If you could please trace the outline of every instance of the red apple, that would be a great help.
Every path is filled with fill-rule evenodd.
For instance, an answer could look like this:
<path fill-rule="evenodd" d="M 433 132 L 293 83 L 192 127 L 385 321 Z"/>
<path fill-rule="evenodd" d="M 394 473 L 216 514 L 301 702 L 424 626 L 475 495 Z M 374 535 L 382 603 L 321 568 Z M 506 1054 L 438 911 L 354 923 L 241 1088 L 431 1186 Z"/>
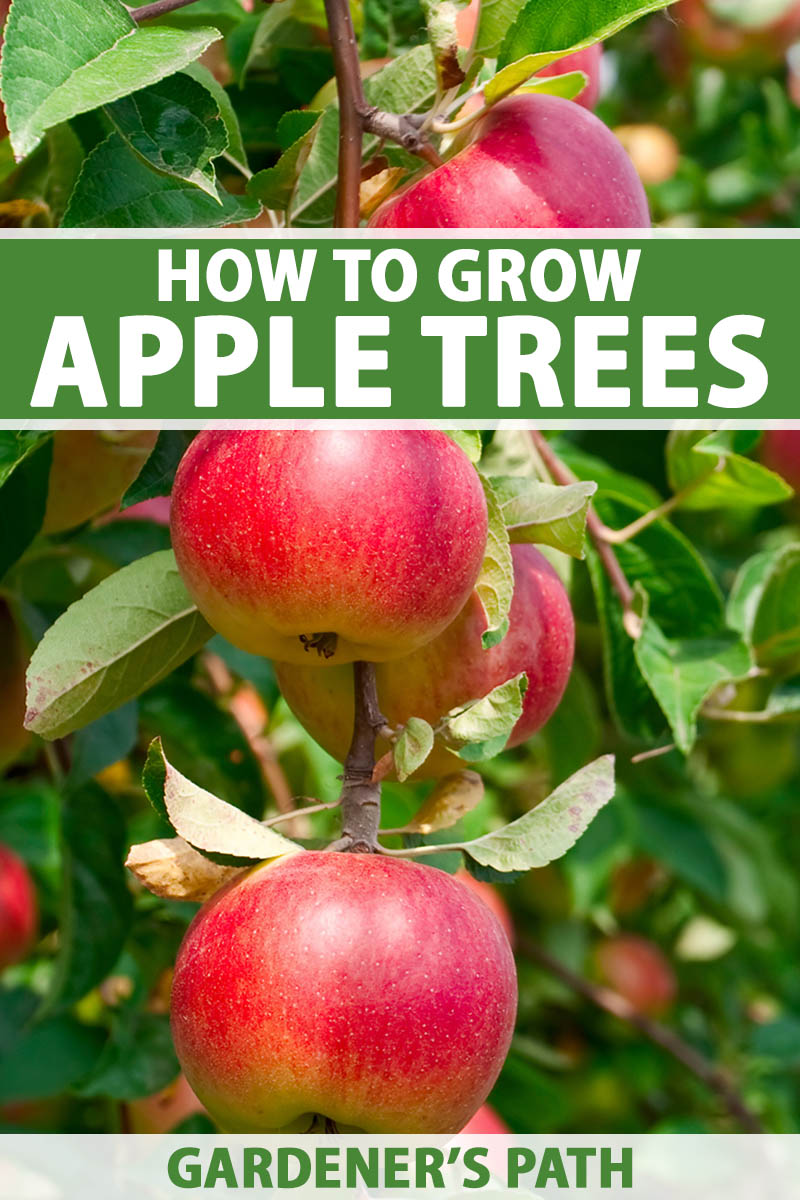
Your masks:
<path fill-rule="evenodd" d="M 398 658 L 432 639 L 458 615 L 476 582 L 485 552 L 488 519 L 483 491 L 475 468 L 450 437 L 435 431 L 339 431 L 205 432 L 195 438 L 179 467 L 172 496 L 172 535 L 177 561 L 186 584 L 208 622 L 240 648 L 282 661 L 319 664 Z"/>
<path fill-rule="evenodd" d="M 771 429 L 765 431 L 760 446 L 760 454 L 763 464 L 781 476 L 796 492 L 800 492 L 800 429 Z"/>
<path fill-rule="evenodd" d="M 563 98 L 530 94 L 504 99 L 473 125 L 471 142 L 448 161 L 388 199 L 370 219 L 370 226 L 389 228 L 439 227 L 472 228 L 631 228 L 651 225 L 645 191 L 626 152 L 608 128 L 593 113 Z"/>
<path fill-rule="evenodd" d="M 535 546 L 517 545 L 512 548 L 515 586 L 507 636 L 492 648 L 483 649 L 482 636 L 488 622 L 477 594 L 473 594 L 457 619 L 431 643 L 406 658 L 377 665 L 376 672 L 380 707 L 390 726 L 396 728 L 415 715 L 434 725 L 449 711 L 488 694 L 495 687 L 524 671 L 528 678 L 522 714 L 507 743 L 510 748 L 526 740 L 547 721 L 561 700 L 572 666 L 574 646 L 574 623 L 568 597 L 556 572 Z M 278 664 L 276 671 L 280 689 L 293 712 L 309 732 L 330 753 L 342 762 L 349 748 L 354 718 L 352 673 L 346 668 L 334 668 L 321 672 L 307 665 Z M 463 769 L 466 765 L 453 750 L 438 742 L 417 777 L 430 779 Z M 382 755 L 390 747 L 379 739 L 377 753 Z"/>
<path fill-rule="evenodd" d="M 75 527 L 94 517 L 115 507 L 138 475 L 154 446 L 158 436 L 158 430 L 122 431 L 68 430 L 55 433 L 53 443 L 53 457 L 43 529 L 46 533 L 61 532 Z"/>
<path fill-rule="evenodd" d="M 0 772 L 16 759 L 30 741 L 31 734 L 24 727 L 26 707 L 26 685 L 25 676 L 28 659 L 20 634 L 10 608 L 4 599 L 0 598 Z"/>
<path fill-rule="evenodd" d="M 7 847 L 0 844 L 0 971 L 24 958 L 34 942 L 37 925 L 37 907 L 34 887 L 27 868 L 21 859 Z"/>
<path fill-rule="evenodd" d="M 432 868 L 375 855 L 303 851 L 263 865 L 227 885 L 203 907 L 188 930 L 178 955 L 172 993 L 172 1026 L 177 1053 L 191 1087 L 226 1132 L 305 1132 L 321 1120 L 343 1132 L 448 1134 L 459 1132 L 486 1099 L 508 1052 L 517 1004 L 514 960 L 505 934 L 488 908 L 451 876 Z"/>
<path fill-rule="evenodd" d="M 606 984 L 626 999 L 638 1011 L 646 1015 L 658 1016 L 664 1014 L 673 1004 L 677 989 L 676 977 L 671 965 L 659 947 L 648 939 L 632 934 L 622 934 L 605 940 L 596 950 L 596 960 L 599 972 Z"/>
<path fill-rule="evenodd" d="M 464 1135 L 478 1136 L 493 1135 L 508 1135 L 512 1132 L 502 1119 L 489 1104 L 484 1104 L 460 1132 Z"/>
<path fill-rule="evenodd" d="M 131 1133 L 137 1134 L 158 1134 L 167 1133 L 189 1117 L 204 1114 L 205 1110 L 190 1087 L 185 1077 L 181 1073 L 172 1084 L 153 1095 L 129 1103 L 127 1109 Z"/>
<path fill-rule="evenodd" d="M 796 0 L 682 0 L 670 10 L 684 39 L 695 52 L 712 62 L 766 69 L 779 62 L 793 42 L 800 37 L 800 3 Z"/>

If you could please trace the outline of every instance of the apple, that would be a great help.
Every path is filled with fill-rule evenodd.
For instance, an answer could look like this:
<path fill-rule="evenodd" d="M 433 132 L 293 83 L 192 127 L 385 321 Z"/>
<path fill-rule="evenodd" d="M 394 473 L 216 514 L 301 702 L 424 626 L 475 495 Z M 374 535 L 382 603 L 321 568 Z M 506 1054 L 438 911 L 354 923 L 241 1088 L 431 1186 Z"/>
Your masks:
<path fill-rule="evenodd" d="M 645 185 L 654 186 L 664 183 L 673 178 L 680 163 L 680 148 L 675 138 L 670 132 L 655 124 L 642 123 L 619 126 L 613 131 L 629 155 L 640 178 Z"/>
<path fill-rule="evenodd" d="M 626 228 L 649 227 L 650 219 L 645 190 L 626 152 L 608 128 L 592 112 L 560 97 L 527 94 L 502 100 L 472 126 L 470 143 L 438 168 L 422 176 L 384 202 L 370 219 L 370 226 L 381 228 Z"/>
<path fill-rule="evenodd" d="M 67 430 L 55 432 L 53 443 L 53 456 L 43 531 L 52 534 L 71 529 L 116 506 L 130 485 L 136 479 L 155 445 L 158 435 L 158 430 L 126 431 Z"/>
<path fill-rule="evenodd" d="M 675 974 L 664 953 L 651 941 L 635 934 L 622 934 L 606 939 L 596 950 L 596 961 L 599 972 L 606 984 L 623 997 L 640 1013 L 653 1016 L 663 1015 L 672 1005 L 676 996 L 677 986 Z"/>
<path fill-rule="evenodd" d="M 187 587 L 209 623 L 240 648 L 281 661 L 319 664 L 383 660 L 408 654 L 440 633 L 459 613 L 473 589 L 483 562 L 487 532 L 486 501 L 477 471 L 453 440 L 438 431 L 295 430 L 287 431 L 203 432 L 194 439 L 179 467 L 172 495 L 172 537 L 178 564 Z"/>
<path fill-rule="evenodd" d="M 509 1135 L 512 1131 L 490 1105 L 484 1104 L 461 1131 L 463 1135 L 479 1136 L 492 1135 Z"/>
<path fill-rule="evenodd" d="M 459 1132 L 487 1098 L 507 1054 L 515 1020 L 516 982 L 513 954 L 501 926 L 487 907 L 456 879 L 437 869 L 377 855 L 302 851 L 261 865 L 225 886 L 198 912 L 179 950 L 172 991 L 172 1029 L 177 1054 L 192 1089 L 225 1132 L 292 1133 L 333 1126 L 340 1132 L 449 1134 Z"/>
<path fill-rule="evenodd" d="M 184 1075 L 180 1074 L 172 1084 L 151 1096 L 129 1102 L 127 1110 L 131 1134 L 156 1134 L 167 1133 L 189 1117 L 204 1114 L 204 1109 L 189 1085 Z"/>
<path fill-rule="evenodd" d="M 507 635 L 497 645 L 484 650 L 481 637 L 488 623 L 478 595 L 474 592 L 459 616 L 436 639 L 407 657 L 375 667 L 380 708 L 391 727 L 396 728 L 415 715 L 435 726 L 451 710 L 487 695 L 492 689 L 523 671 L 529 677 L 521 715 L 506 745 L 511 748 L 526 740 L 549 719 L 562 697 L 571 670 L 574 648 L 574 623 L 569 600 L 557 573 L 535 546 L 519 545 L 512 546 L 515 582 Z M 354 707 L 351 671 L 335 667 L 322 672 L 308 665 L 276 664 L 276 678 L 286 702 L 308 732 L 333 756 L 343 762 L 353 735 Z M 450 748 L 438 740 L 430 756 L 417 773 L 417 778 L 436 778 L 465 768 L 466 763 Z M 390 746 L 379 738 L 376 751 L 380 757 Z"/>
<path fill-rule="evenodd" d="M 670 11 L 684 40 L 700 57 L 723 65 L 767 69 L 780 62 L 792 43 L 800 37 L 800 3 L 796 0 L 681 0 Z"/>
<path fill-rule="evenodd" d="M 800 492 L 800 429 L 770 429 L 765 431 L 760 444 L 760 456 L 764 465 L 781 476 L 796 492 Z"/>
<path fill-rule="evenodd" d="M 0 691 L 0 772 L 18 757 L 28 744 L 31 736 L 24 726 L 26 707 L 26 685 L 25 676 L 28 658 L 12 613 L 6 601 L 0 597 Z"/>
<path fill-rule="evenodd" d="M 26 865 L 9 847 L 0 844 L 0 971 L 24 958 L 34 943 L 37 925 L 37 907 L 34 887 Z"/>

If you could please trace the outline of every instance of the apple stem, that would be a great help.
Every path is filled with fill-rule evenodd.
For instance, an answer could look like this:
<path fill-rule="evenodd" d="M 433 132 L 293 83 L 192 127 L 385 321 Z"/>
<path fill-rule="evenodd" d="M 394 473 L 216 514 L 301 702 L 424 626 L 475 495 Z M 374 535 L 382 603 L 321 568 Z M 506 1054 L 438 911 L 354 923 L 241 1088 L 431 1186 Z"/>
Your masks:
<path fill-rule="evenodd" d="M 375 762 L 375 744 L 378 733 L 387 724 L 379 705 L 374 663 L 357 662 L 353 664 L 355 709 L 353 737 L 344 766 L 341 797 L 342 815 L 342 830 L 341 849 L 353 852 L 374 853 L 379 851 L 378 832 L 380 824 L 381 784 L 373 778 Z"/>

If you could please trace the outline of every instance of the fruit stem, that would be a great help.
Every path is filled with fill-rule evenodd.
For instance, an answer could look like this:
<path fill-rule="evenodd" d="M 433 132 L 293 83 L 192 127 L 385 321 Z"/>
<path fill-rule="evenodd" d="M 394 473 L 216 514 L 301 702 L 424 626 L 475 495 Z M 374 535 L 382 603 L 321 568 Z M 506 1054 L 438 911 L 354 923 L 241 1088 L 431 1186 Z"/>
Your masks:
<path fill-rule="evenodd" d="M 373 779 L 376 737 L 386 723 L 379 706 L 374 663 L 357 662 L 353 665 L 355 710 L 353 737 L 344 766 L 341 797 L 342 815 L 342 849 L 352 852 L 374 853 L 379 851 L 378 834 L 380 823 L 380 811 L 381 783 Z"/>

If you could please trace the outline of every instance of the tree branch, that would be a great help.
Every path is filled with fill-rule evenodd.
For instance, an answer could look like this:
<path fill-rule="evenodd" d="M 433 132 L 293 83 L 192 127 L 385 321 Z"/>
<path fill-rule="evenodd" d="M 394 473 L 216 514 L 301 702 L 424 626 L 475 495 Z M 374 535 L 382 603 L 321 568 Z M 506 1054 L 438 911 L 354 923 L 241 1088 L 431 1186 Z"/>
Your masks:
<path fill-rule="evenodd" d="M 325 8 L 334 63 L 339 105 L 339 122 L 338 184 L 335 225 L 342 228 L 357 228 L 360 221 L 360 182 L 364 125 L 362 115 L 367 106 L 361 77 L 358 50 L 348 0 L 325 0 Z"/>
<path fill-rule="evenodd" d="M 604 525 L 591 505 L 587 514 L 587 529 L 592 539 L 606 574 L 621 603 L 623 611 L 623 623 L 627 633 L 633 638 L 638 638 L 641 632 L 641 620 L 634 608 L 634 592 L 619 564 L 616 555 L 604 536 Z M 531 436 L 536 450 L 547 470 L 555 482 L 564 485 L 575 482 L 575 477 L 554 453 L 541 433 L 531 429 Z"/>
<path fill-rule="evenodd" d="M 137 23 L 150 19 L 156 18 L 195 2 L 195 0 L 154 0 L 154 2 L 129 10 L 131 18 Z"/>
<path fill-rule="evenodd" d="M 726 1072 L 710 1062 L 674 1031 L 638 1011 L 623 997 L 610 989 L 596 985 L 574 972 L 532 940 L 524 937 L 518 937 L 518 947 L 523 954 L 587 1000 L 611 1015 L 629 1024 L 670 1055 L 720 1097 L 730 1114 L 736 1118 L 744 1130 L 751 1133 L 764 1133 L 761 1123 L 744 1102 Z"/>
<path fill-rule="evenodd" d="M 353 665 L 355 709 L 353 738 L 345 763 L 340 801 L 342 808 L 342 840 L 338 848 L 355 852 L 375 853 L 379 850 L 378 839 L 381 785 L 373 779 L 375 760 L 375 744 L 378 733 L 387 723 L 379 708 L 374 664 L 356 661 Z"/>

